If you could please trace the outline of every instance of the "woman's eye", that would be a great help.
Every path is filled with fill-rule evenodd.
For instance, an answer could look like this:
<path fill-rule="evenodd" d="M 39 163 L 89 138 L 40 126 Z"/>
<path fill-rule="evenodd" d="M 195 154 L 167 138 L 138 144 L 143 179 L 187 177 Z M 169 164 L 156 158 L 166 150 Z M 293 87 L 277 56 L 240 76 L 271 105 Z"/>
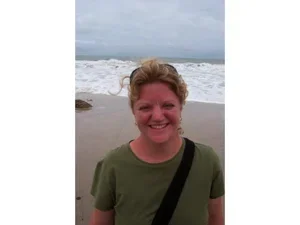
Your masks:
<path fill-rule="evenodd" d="M 165 104 L 164 107 L 170 109 L 174 107 L 174 105 L 172 104 Z"/>
<path fill-rule="evenodd" d="M 138 109 L 140 110 L 148 110 L 150 108 L 147 106 L 143 106 Z"/>

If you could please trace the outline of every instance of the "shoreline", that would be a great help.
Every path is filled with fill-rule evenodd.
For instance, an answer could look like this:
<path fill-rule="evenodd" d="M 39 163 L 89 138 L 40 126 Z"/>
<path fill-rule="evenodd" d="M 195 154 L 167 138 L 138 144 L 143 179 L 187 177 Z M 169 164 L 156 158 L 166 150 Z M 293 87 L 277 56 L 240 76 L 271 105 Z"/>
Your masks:
<path fill-rule="evenodd" d="M 95 97 L 99 96 L 111 96 L 116 97 L 129 99 L 128 98 L 127 96 L 114 95 L 99 93 L 82 92 L 78 92 L 76 93 L 75 94 L 76 99 L 81 97 L 92 96 L 90 97 L 95 96 Z M 186 100 L 186 104 L 189 103 L 201 103 L 212 104 L 225 105 L 225 103 L 223 102 L 216 102 L 204 101 L 200 101 L 192 99 L 193 100 Z M 82 100 L 84 100 L 83 98 Z"/>

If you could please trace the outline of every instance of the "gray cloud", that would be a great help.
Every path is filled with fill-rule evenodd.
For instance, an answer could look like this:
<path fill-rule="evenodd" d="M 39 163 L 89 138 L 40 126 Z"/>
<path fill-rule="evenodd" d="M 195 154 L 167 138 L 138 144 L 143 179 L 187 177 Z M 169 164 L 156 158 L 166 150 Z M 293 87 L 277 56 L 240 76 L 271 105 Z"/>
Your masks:
<path fill-rule="evenodd" d="M 145 0 L 112 0 L 108 1 L 92 0 L 76 0 L 76 43 L 77 53 L 82 53 L 106 55 L 112 55 L 116 54 L 129 55 L 139 54 L 148 55 L 186 57 L 201 57 L 210 56 L 223 57 L 224 51 L 224 0 L 153 0 L 149 1 Z"/>

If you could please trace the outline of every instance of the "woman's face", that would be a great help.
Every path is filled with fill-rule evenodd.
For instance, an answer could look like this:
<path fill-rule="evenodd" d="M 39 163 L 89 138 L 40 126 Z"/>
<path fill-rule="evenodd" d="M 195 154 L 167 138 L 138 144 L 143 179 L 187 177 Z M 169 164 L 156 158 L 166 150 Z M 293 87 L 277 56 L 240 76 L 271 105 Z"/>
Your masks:
<path fill-rule="evenodd" d="M 166 142 L 178 135 L 178 128 L 180 123 L 180 119 L 182 107 L 176 94 L 169 88 L 167 84 L 161 83 L 152 83 L 150 84 L 146 84 L 141 87 L 139 99 L 134 103 L 133 107 L 133 111 L 136 121 L 138 127 L 143 137 L 144 137 L 156 143 L 161 143 Z"/>

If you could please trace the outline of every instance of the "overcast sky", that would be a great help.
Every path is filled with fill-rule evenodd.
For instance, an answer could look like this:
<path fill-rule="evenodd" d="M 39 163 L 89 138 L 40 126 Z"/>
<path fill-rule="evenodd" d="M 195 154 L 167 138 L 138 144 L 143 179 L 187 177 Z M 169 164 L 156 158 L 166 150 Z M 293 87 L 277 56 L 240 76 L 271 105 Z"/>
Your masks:
<path fill-rule="evenodd" d="M 104 0 L 76 0 L 76 46 L 77 54 L 128 56 L 151 56 L 185 57 L 224 58 L 224 0 Z"/>

